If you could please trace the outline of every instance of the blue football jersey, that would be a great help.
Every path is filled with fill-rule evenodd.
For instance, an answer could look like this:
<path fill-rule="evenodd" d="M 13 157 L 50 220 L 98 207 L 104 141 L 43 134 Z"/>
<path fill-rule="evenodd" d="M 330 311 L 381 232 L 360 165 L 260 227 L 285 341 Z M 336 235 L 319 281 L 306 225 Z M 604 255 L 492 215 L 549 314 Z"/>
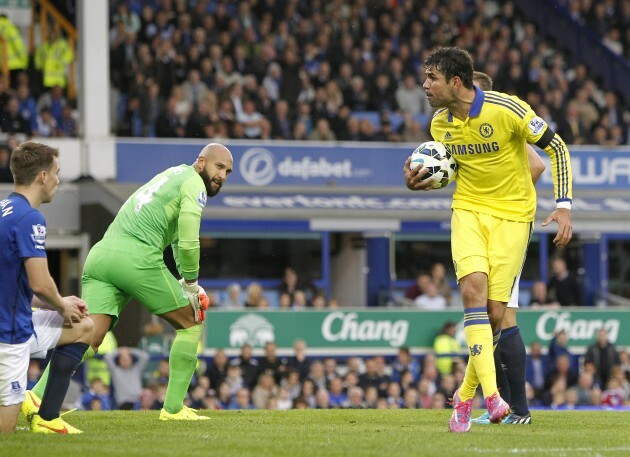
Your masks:
<path fill-rule="evenodd" d="M 35 257 L 46 257 L 45 243 L 46 237 L 46 230 L 45 219 L 39 211 L 31 206 L 27 199 L 22 194 L 12 193 L 8 198 L 0 201 L 0 342 L 10 344 L 18 344 L 27 341 L 33 333 L 31 304 L 33 296 L 28 280 L 24 263 L 25 259 Z"/>

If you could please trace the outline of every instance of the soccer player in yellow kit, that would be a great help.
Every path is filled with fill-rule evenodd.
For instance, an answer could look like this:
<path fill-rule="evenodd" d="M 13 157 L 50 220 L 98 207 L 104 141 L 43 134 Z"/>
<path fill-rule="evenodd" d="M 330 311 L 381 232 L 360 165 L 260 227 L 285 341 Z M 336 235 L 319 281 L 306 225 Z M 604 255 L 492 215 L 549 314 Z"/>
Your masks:
<path fill-rule="evenodd" d="M 435 50 L 425 62 L 427 80 L 423 84 L 432 108 L 439 108 L 434 115 L 431 126 L 431 134 L 434 139 L 443 143 L 458 163 L 457 187 L 453 197 L 452 212 L 452 256 L 464 307 L 464 327 L 470 356 L 463 383 L 454 394 L 450 431 L 466 432 L 470 429 L 472 402 L 477 386 L 481 384 L 491 422 L 498 423 L 509 413 L 509 407 L 497 391 L 492 345 L 500 338 L 500 326 L 516 280 L 521 270 L 532 229 L 536 206 L 536 196 L 529 169 L 526 146 L 530 142 L 544 150 L 550 156 L 557 209 L 543 222 L 544 227 L 555 220 L 559 229 L 553 241 L 558 246 L 565 246 L 572 237 L 571 207 L 572 181 L 569 153 L 564 142 L 526 103 L 515 97 L 493 91 L 485 92 L 473 86 L 473 64 L 470 55 L 464 50 L 448 47 Z M 424 179 L 428 170 L 417 168 L 411 171 L 409 158 L 404 167 L 406 185 L 411 190 L 431 190 L 434 178 Z"/>

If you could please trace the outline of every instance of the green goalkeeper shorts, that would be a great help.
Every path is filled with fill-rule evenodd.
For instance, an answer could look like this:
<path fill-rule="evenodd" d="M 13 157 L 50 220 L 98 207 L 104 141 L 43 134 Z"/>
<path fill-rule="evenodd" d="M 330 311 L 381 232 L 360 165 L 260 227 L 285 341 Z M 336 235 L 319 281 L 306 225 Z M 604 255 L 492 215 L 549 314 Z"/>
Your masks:
<path fill-rule="evenodd" d="M 159 315 L 190 305 L 178 281 L 169 271 L 163 260 L 163 253 L 151 246 L 142 243 L 132 238 L 103 239 L 91 249 L 87 257 L 82 278 L 82 298 L 87 303 L 90 314 L 104 314 L 112 317 L 112 329 L 116 324 L 120 314 L 129 301 L 133 298 L 139 301 L 153 314 Z"/>

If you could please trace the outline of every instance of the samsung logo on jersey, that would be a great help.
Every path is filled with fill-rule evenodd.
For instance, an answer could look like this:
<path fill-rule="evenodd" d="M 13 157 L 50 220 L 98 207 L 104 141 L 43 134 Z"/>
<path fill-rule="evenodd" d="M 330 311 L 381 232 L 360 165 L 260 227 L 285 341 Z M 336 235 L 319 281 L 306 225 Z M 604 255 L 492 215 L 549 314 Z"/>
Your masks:
<path fill-rule="evenodd" d="M 455 144 L 445 144 L 446 149 L 450 154 L 455 155 L 467 155 L 488 153 L 495 152 L 499 151 L 499 145 L 497 141 L 488 143 L 466 144 L 461 145 Z"/>

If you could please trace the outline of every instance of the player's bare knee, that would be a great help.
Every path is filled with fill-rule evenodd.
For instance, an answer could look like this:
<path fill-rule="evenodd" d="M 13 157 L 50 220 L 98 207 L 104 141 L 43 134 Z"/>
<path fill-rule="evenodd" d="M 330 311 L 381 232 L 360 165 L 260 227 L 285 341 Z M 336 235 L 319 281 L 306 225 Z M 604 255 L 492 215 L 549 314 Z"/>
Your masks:
<path fill-rule="evenodd" d="M 460 284 L 460 292 L 465 308 L 478 307 L 486 307 L 486 294 L 484 290 L 483 284 L 479 283 L 476 281 L 467 281 Z"/>
<path fill-rule="evenodd" d="M 106 332 L 99 331 L 98 327 L 94 327 L 91 339 L 91 345 L 95 352 L 98 352 L 98 349 L 103 342 Z"/>
<path fill-rule="evenodd" d="M 80 322 L 75 324 L 75 325 L 79 327 L 79 333 L 77 341 L 80 342 L 89 344 L 92 342 L 92 338 L 94 327 L 94 322 L 88 317 L 84 317 Z"/>

